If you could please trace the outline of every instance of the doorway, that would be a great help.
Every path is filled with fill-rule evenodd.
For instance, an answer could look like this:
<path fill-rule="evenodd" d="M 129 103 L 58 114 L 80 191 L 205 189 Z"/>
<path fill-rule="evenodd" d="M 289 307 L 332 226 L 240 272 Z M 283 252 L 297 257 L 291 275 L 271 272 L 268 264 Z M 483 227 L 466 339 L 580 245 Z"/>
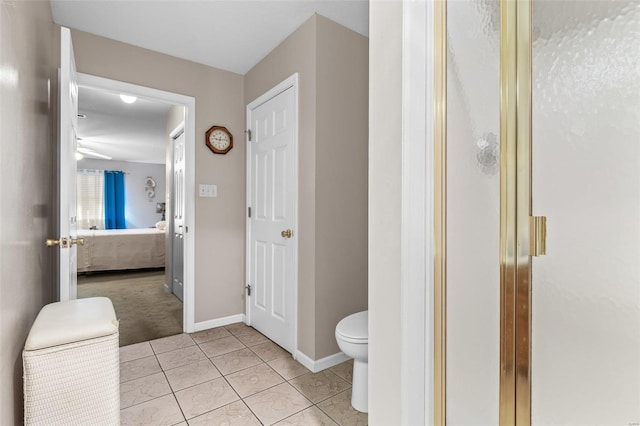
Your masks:
<path fill-rule="evenodd" d="M 247 125 L 249 129 L 247 155 L 247 272 L 248 282 L 246 297 L 247 323 L 294 355 L 296 349 L 297 323 L 297 280 L 298 272 L 297 205 L 298 201 L 297 190 L 297 73 L 247 106 Z"/>
<path fill-rule="evenodd" d="M 153 173 L 144 173 L 141 178 L 131 169 L 123 178 L 135 181 L 135 190 L 142 190 L 142 206 L 153 212 L 154 221 L 148 218 L 136 226 L 140 232 L 144 234 L 162 231 L 160 237 L 153 236 L 153 246 L 134 250 L 135 255 L 114 257 L 127 258 L 126 262 L 143 262 L 132 267 L 117 268 L 118 272 L 95 272 L 80 278 L 81 282 L 86 279 L 97 281 L 93 287 L 104 286 L 106 281 L 118 284 L 129 291 L 140 293 L 140 297 L 150 297 L 156 303 L 149 303 L 149 308 L 155 312 L 142 314 L 139 304 L 136 309 L 146 321 L 132 320 L 131 324 L 136 324 L 141 338 L 127 338 L 122 331 L 127 325 L 125 316 L 121 316 L 121 345 L 183 332 L 193 331 L 194 318 L 193 279 L 193 239 L 190 234 L 193 230 L 193 212 L 194 200 L 188 191 L 183 191 L 181 214 L 184 228 L 183 244 L 175 254 L 172 240 L 174 200 L 171 195 L 174 184 L 172 171 L 173 145 L 173 131 L 177 124 L 181 125 L 184 150 L 182 160 L 184 165 L 181 182 L 184 188 L 194 187 L 194 98 L 84 74 L 77 74 L 80 94 L 80 103 L 82 107 L 82 93 L 86 90 L 100 91 L 117 98 L 121 94 L 137 98 L 137 102 L 152 103 L 165 112 L 165 120 L 162 124 L 161 149 L 155 156 L 163 163 L 161 169 Z M 180 270 L 184 276 L 179 296 L 173 295 L 173 270 Z M 141 240 L 137 242 L 132 241 L 123 243 L 111 242 L 120 248 L 116 252 L 128 247 L 134 249 L 135 244 L 148 244 Z M 101 152 L 81 139 L 80 146 L 86 146 L 91 152 L 86 157 Z M 161 253 L 161 265 L 154 264 L 153 253 Z M 142 162 L 151 161 L 152 155 L 141 155 Z M 121 296 L 122 291 L 114 292 L 115 299 Z M 123 299 L 131 304 L 132 295 Z M 119 305 L 114 299 L 117 314 Z M 148 290 L 143 290 L 144 285 L 149 286 Z M 134 260 L 142 256 L 148 258 Z M 79 297 L 84 293 L 79 289 Z M 127 131 L 121 127 L 120 132 Z"/>

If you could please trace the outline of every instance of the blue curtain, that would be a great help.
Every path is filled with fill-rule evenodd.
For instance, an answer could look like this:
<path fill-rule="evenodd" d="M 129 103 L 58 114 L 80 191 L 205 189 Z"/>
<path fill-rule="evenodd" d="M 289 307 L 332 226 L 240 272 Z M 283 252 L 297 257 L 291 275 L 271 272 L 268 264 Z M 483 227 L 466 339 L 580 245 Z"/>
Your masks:
<path fill-rule="evenodd" d="M 104 196 L 105 216 L 105 229 L 126 229 L 125 213 L 124 206 L 125 202 L 124 177 L 124 173 L 120 171 L 104 171 L 104 186 L 105 192 Z"/>

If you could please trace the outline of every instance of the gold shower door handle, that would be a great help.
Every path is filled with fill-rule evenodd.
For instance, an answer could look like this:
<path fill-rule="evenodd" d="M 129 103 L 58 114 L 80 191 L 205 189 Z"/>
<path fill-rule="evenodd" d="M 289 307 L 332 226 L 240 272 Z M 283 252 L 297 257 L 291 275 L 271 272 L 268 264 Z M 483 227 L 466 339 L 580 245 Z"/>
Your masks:
<path fill-rule="evenodd" d="M 293 231 L 290 229 L 286 229 L 288 230 L 284 230 L 281 232 L 281 236 L 284 238 L 291 238 L 293 235 Z"/>
<path fill-rule="evenodd" d="M 542 256 L 546 254 L 546 243 L 547 229 L 546 224 L 547 218 L 544 216 L 530 216 L 529 220 L 530 224 L 530 256 Z"/>

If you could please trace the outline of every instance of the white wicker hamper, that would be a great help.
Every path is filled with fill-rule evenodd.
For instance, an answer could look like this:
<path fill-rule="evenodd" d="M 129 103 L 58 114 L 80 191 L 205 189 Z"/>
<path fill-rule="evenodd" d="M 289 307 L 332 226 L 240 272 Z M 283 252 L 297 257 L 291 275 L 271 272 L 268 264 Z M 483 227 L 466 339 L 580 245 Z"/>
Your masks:
<path fill-rule="evenodd" d="M 25 425 L 62 425 L 66 426 L 83 425 L 119 425 L 119 343 L 118 324 L 111 300 L 100 297 L 53 303 L 45 306 L 38 315 L 28 336 L 23 353 Z"/>

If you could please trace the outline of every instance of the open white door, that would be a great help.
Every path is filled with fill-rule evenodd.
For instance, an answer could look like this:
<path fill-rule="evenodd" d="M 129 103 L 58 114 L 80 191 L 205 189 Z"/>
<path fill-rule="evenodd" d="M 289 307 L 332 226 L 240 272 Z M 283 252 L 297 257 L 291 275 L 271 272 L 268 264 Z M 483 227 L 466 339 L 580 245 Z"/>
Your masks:
<path fill-rule="evenodd" d="M 247 300 L 247 312 L 250 325 L 290 352 L 295 352 L 295 343 L 297 304 L 297 167 L 296 150 L 297 128 L 295 77 L 290 85 L 281 85 L 248 106 L 248 121 L 251 134 L 248 149 L 248 201 L 251 212 L 248 222 L 248 266 L 249 288 Z"/>
<path fill-rule="evenodd" d="M 172 202 L 173 224 L 172 229 L 174 229 L 172 247 L 172 290 L 176 297 L 184 302 L 184 241 L 185 219 L 184 215 L 185 205 L 185 138 L 184 127 L 176 133 L 172 134 L 173 150 L 173 171 L 172 194 L 171 198 Z"/>
<path fill-rule="evenodd" d="M 75 246 L 77 242 L 76 207 L 76 180 L 77 166 L 75 154 L 77 141 L 76 137 L 78 105 L 78 88 L 76 74 L 76 69 L 70 30 L 62 26 L 61 31 L 61 65 L 59 75 L 59 136 L 58 141 L 59 159 L 58 182 L 59 192 L 58 239 L 47 241 L 47 245 L 57 245 L 59 249 L 59 272 L 58 295 L 60 301 L 76 299 L 77 295 L 77 250 Z"/>

